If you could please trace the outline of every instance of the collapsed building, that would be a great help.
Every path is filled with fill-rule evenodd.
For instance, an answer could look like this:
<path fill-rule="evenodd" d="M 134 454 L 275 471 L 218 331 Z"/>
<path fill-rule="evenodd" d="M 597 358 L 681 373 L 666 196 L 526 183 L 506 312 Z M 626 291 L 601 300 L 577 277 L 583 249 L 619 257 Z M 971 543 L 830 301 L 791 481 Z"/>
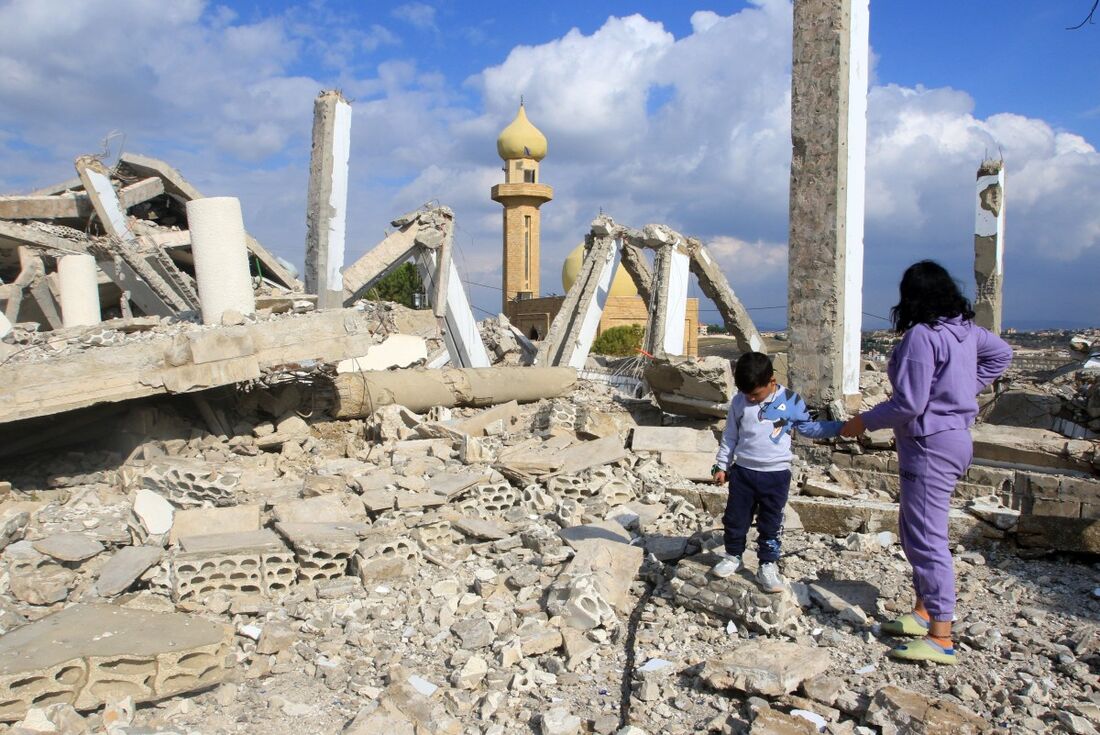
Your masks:
<path fill-rule="evenodd" d="M 1012 370 L 982 401 L 973 465 L 958 487 L 950 520 L 962 602 L 955 634 L 968 666 L 934 671 L 888 661 L 879 622 L 910 608 L 907 567 L 897 542 L 897 459 L 890 434 L 822 441 L 799 439 L 785 541 L 786 592 L 764 595 L 746 572 L 722 580 L 711 575 L 726 493 L 709 479 L 732 382 L 728 358 L 688 356 L 685 287 L 692 275 L 723 315 L 730 351 L 767 351 L 821 412 L 840 418 L 889 397 L 882 357 L 892 338 L 867 334 L 854 366 L 845 362 L 848 304 L 815 297 L 849 278 L 835 238 L 807 265 L 805 209 L 824 207 L 834 192 L 802 192 L 792 205 L 792 268 L 803 268 L 789 335 L 761 334 L 702 242 L 661 224 L 632 228 L 603 215 L 593 222 L 575 279 L 536 343 L 504 315 L 477 323 L 452 256 L 455 213 L 442 206 L 396 217 L 382 242 L 345 267 L 343 222 L 350 106 L 335 92 L 316 101 L 304 280 L 245 231 L 234 199 L 204 197 L 165 162 L 126 152 L 111 168 L 92 158 L 76 159 L 78 178 L 24 196 L 0 197 L 0 675 L 0 725 L 12 733 L 375 732 L 420 733 L 790 733 L 1095 732 L 1100 725 L 1100 450 L 1100 335 L 1007 335 L 1017 351 Z M 999 328 L 1003 212 L 1003 167 L 984 164 L 979 175 L 975 265 L 984 317 Z M 645 305 L 645 355 L 616 365 L 589 354 L 620 263 Z M 430 287 L 424 310 L 364 298 L 372 286 L 410 260 Z M 798 167 L 837 164 L 810 140 L 791 177 L 834 181 L 837 175 Z M 828 341 L 805 346 L 813 307 L 829 326 Z M 824 30 L 801 15 L 825 3 L 798 2 L 795 28 Z M 796 58 L 822 42 L 796 30 Z M 796 137 L 805 133 L 805 95 L 796 104 Z M 837 130 L 818 124 L 808 135 L 825 134 L 835 149 Z"/>

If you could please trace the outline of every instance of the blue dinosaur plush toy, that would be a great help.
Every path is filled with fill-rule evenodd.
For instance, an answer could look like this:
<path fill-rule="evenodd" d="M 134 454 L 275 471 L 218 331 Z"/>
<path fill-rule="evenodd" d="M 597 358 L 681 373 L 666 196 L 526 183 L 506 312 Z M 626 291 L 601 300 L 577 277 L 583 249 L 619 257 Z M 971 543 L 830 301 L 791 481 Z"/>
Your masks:
<path fill-rule="evenodd" d="M 770 434 L 771 442 L 778 444 L 784 435 L 793 428 L 803 435 L 810 438 L 831 438 L 839 435 L 844 422 L 834 421 L 812 421 L 806 403 L 799 394 L 788 388 L 781 388 L 772 400 L 761 405 L 758 418 L 762 421 L 771 421 L 774 428 Z"/>

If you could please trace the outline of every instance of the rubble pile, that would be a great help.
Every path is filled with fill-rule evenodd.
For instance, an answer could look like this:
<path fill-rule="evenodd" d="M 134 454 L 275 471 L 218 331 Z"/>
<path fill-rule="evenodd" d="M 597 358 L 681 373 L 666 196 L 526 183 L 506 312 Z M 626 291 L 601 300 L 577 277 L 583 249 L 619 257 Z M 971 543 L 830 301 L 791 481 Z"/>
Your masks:
<path fill-rule="evenodd" d="M 315 408 L 317 388 L 293 384 L 254 387 L 217 403 L 224 433 L 213 432 L 190 403 L 136 407 L 102 425 L 102 435 L 136 437 L 129 451 L 46 452 L 2 465 L 5 498 L 0 508 L 0 716 L 13 731 L 274 732 L 300 726 L 315 732 L 565 733 L 786 732 L 999 732 L 1092 731 L 1100 722 L 1099 565 L 1067 558 L 1021 559 L 1006 526 L 1010 505 L 991 512 L 962 491 L 958 515 L 959 643 L 968 665 L 945 671 L 888 661 L 878 624 L 910 605 L 906 562 L 895 539 L 891 490 L 861 466 L 874 457 L 888 475 L 887 442 L 837 445 L 827 472 L 800 463 L 787 523 L 783 568 L 791 584 L 784 594 L 765 595 L 754 582 L 755 558 L 747 553 L 747 571 L 721 581 L 709 573 L 719 541 L 725 489 L 691 480 L 692 457 L 713 459 L 715 429 L 661 424 L 661 413 L 622 398 L 606 385 L 585 382 L 564 397 L 483 408 L 435 408 L 419 414 L 391 404 L 362 419 L 334 420 Z"/>

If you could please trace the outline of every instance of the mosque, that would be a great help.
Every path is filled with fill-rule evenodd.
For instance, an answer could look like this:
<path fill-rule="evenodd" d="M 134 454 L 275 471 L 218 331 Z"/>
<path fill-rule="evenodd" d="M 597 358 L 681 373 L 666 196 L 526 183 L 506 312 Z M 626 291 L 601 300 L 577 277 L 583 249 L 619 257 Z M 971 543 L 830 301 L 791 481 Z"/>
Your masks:
<path fill-rule="evenodd" d="M 491 198 L 503 205 L 502 310 L 511 323 L 533 339 L 543 339 L 564 300 L 564 296 L 540 296 L 540 206 L 553 198 L 553 189 L 540 181 L 539 166 L 548 149 L 547 139 L 529 120 L 521 102 L 516 118 L 499 134 L 496 150 L 504 162 L 505 181 L 491 188 Z M 629 274 L 620 266 L 615 275 L 596 335 L 612 327 L 633 324 L 646 325 L 647 308 Z M 698 318 L 698 299 L 691 298 L 687 305 L 684 354 L 697 355 Z M 562 293 L 568 292 L 580 271 L 584 247 L 582 242 L 566 258 L 562 268 Z"/>

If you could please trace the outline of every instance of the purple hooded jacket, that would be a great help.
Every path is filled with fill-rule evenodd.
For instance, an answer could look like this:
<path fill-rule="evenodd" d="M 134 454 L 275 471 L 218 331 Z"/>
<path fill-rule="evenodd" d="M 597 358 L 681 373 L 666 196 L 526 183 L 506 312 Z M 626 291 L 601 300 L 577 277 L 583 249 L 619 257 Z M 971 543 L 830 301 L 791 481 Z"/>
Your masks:
<path fill-rule="evenodd" d="M 897 436 L 925 436 L 947 430 L 970 428 L 978 409 L 976 396 L 1006 370 L 1012 360 L 1012 349 L 1003 339 L 959 316 L 941 320 L 933 326 L 918 324 L 909 329 L 891 354 L 887 373 L 894 390 L 891 399 L 876 406 L 861 416 L 868 431 L 892 428 Z"/>

